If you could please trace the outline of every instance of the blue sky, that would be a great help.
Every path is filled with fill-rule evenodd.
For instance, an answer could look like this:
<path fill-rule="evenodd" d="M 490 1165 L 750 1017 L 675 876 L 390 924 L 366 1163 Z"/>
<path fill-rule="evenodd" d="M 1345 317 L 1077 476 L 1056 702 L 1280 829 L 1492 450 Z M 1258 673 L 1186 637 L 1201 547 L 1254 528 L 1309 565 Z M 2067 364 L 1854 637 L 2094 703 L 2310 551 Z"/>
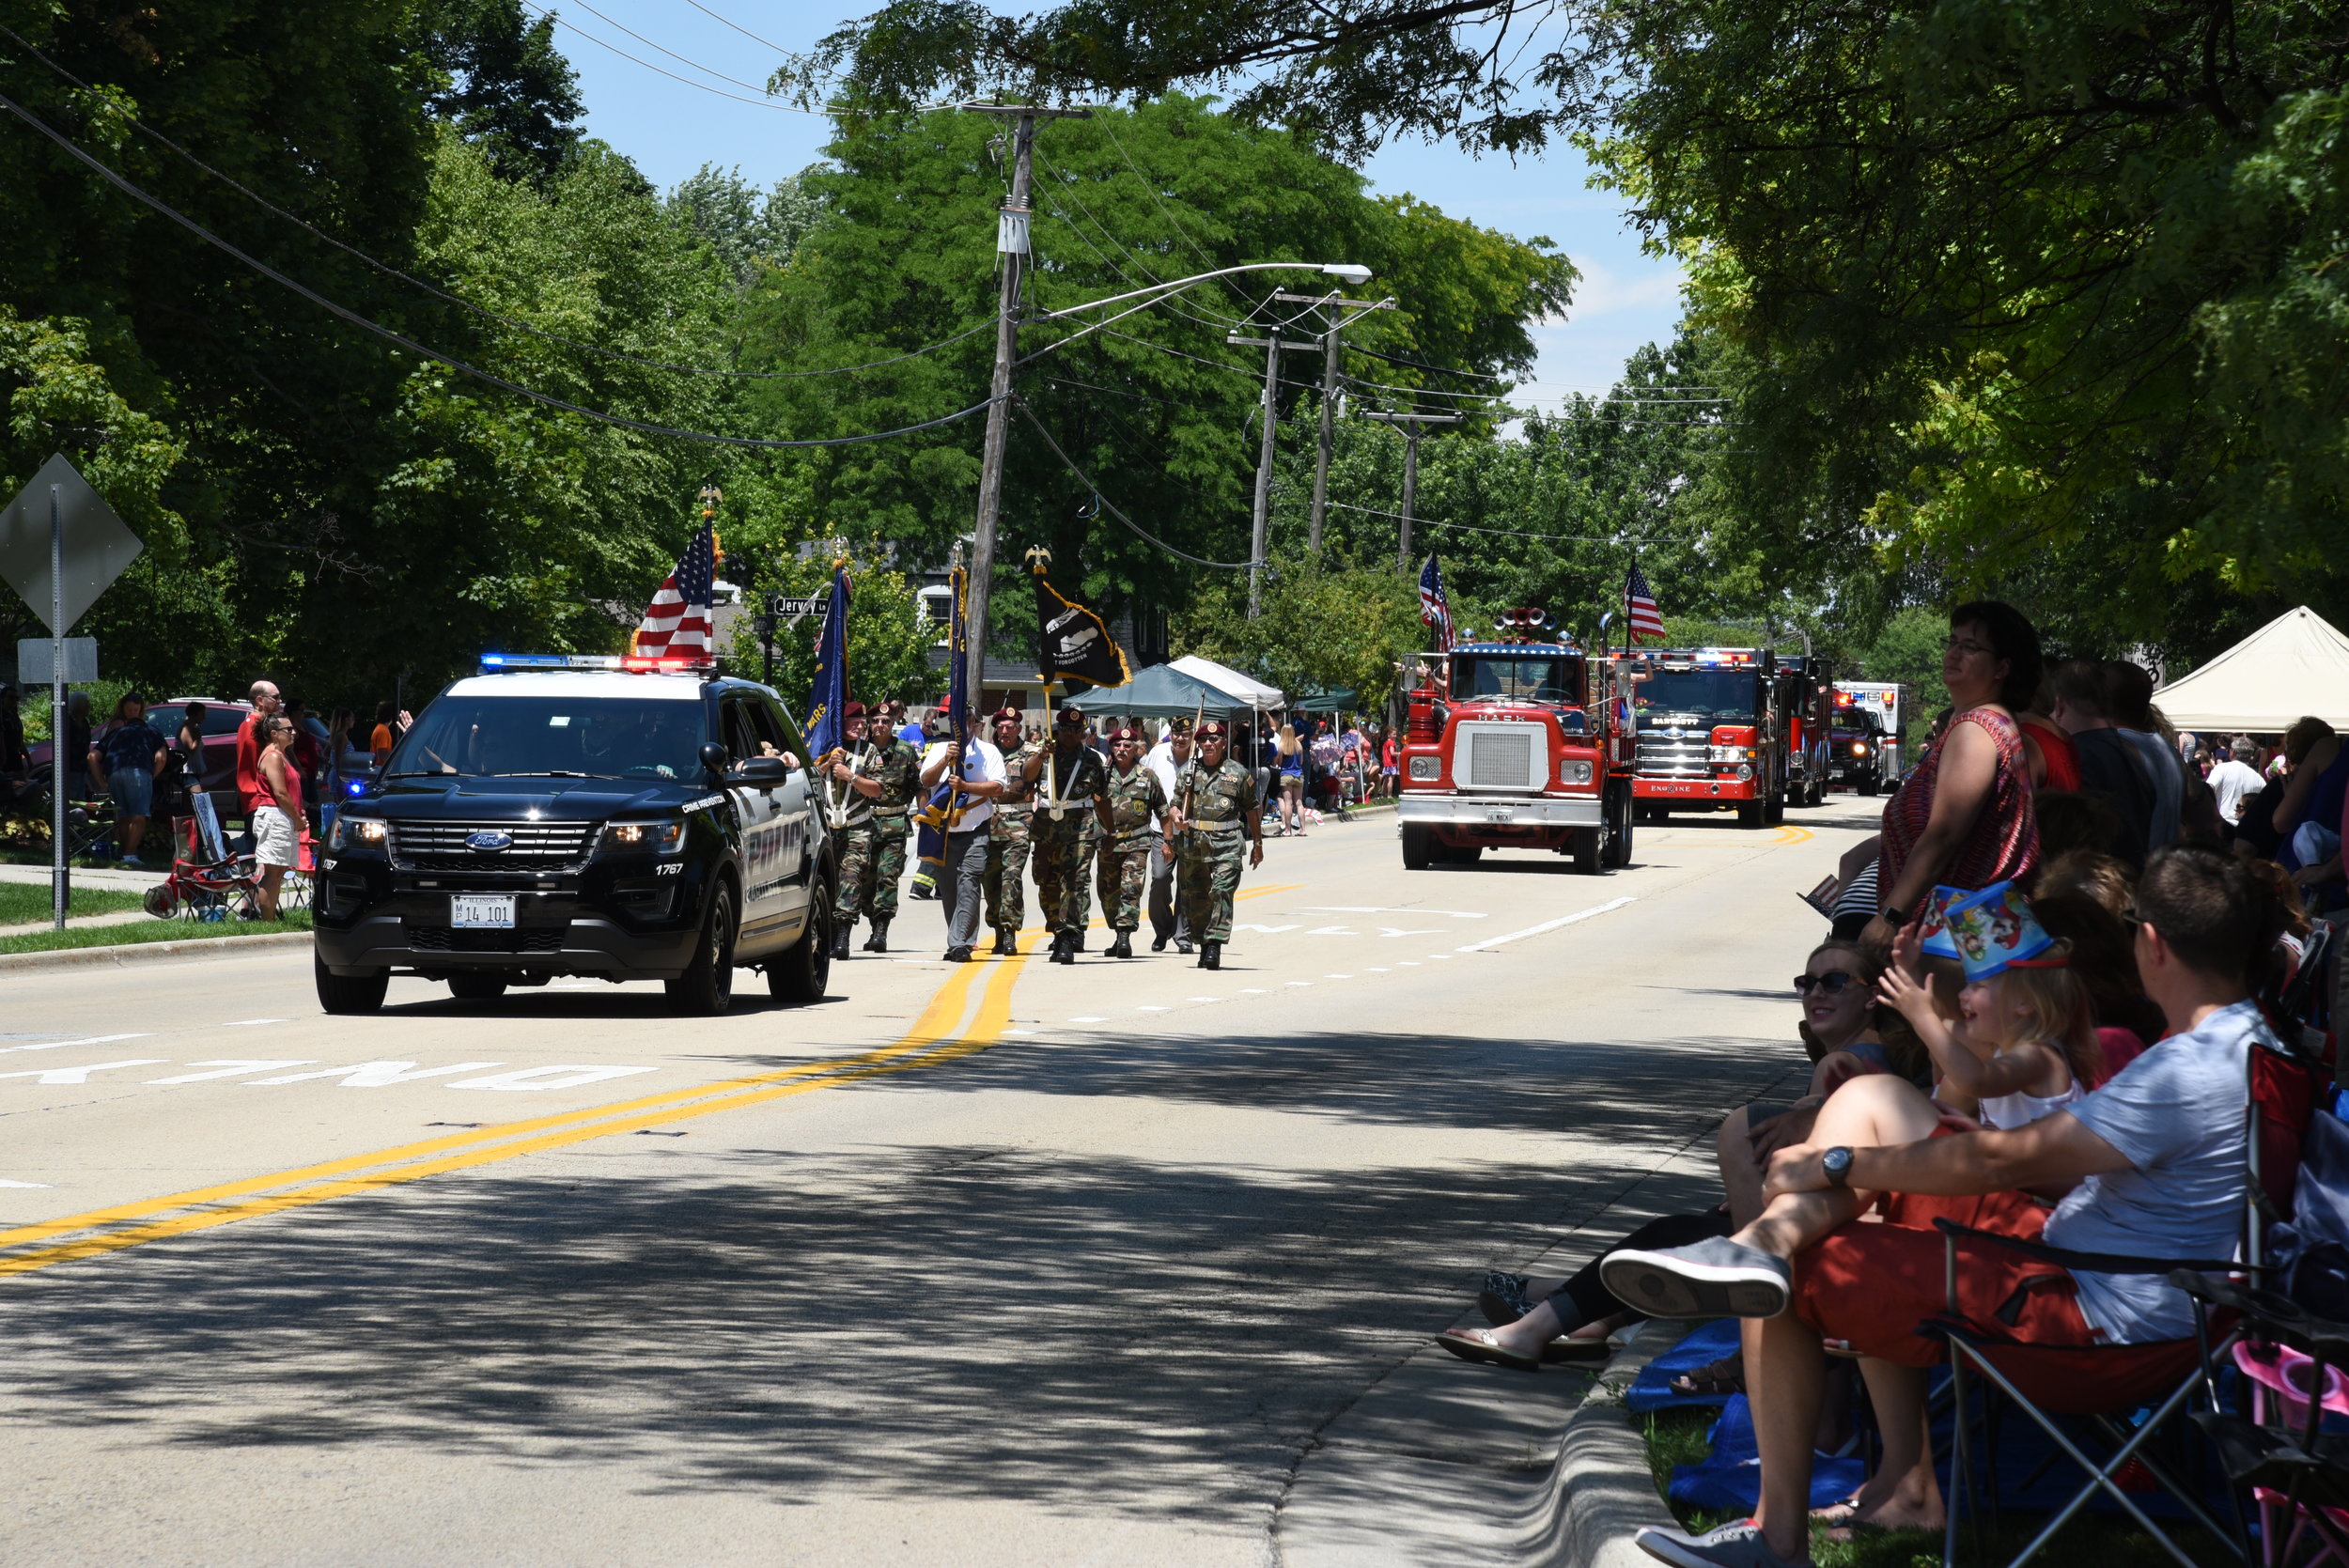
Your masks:
<path fill-rule="evenodd" d="M 630 158 L 648 179 L 665 190 L 707 163 L 739 167 L 745 179 L 765 186 L 817 159 L 829 122 L 762 101 L 731 101 L 720 93 L 752 100 L 780 60 L 778 49 L 803 49 L 843 18 L 860 13 L 859 0 L 714 0 L 707 11 L 687 0 L 592 0 L 593 10 L 577 1 L 556 6 L 558 44 L 578 71 L 588 130 Z M 1584 164 L 1570 148 L 1559 147 L 1538 160 L 1473 159 L 1452 146 L 1391 143 L 1365 168 L 1380 192 L 1410 192 L 1453 215 L 1517 236 L 1546 235 L 1559 243 L 1584 274 L 1570 318 L 1537 329 L 1541 353 L 1534 380 L 1519 388 L 1518 401 L 1531 402 L 1610 387 L 1629 354 L 1648 341 L 1669 342 L 1678 313 L 1678 269 L 1643 255 L 1613 195 L 1586 188 Z"/>

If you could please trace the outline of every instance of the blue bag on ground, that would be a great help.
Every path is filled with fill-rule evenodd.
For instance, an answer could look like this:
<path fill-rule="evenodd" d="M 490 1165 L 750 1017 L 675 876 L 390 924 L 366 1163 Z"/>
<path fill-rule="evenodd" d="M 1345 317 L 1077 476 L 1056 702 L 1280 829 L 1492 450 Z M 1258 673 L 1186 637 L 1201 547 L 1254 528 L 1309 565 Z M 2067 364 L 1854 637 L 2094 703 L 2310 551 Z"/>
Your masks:
<path fill-rule="evenodd" d="M 1670 1500 L 1684 1506 L 1745 1517 L 1758 1506 L 1760 1483 L 1758 1450 L 1749 1402 L 1743 1393 L 1729 1397 L 1710 1432 L 1711 1454 L 1696 1466 L 1675 1466 L 1669 1488 Z M 1864 1460 L 1859 1457 L 1840 1458 L 1813 1453 L 1810 1506 L 1824 1508 L 1851 1496 L 1866 1479 Z"/>
<path fill-rule="evenodd" d="M 1626 1395 L 1626 1407 L 1634 1414 L 1668 1408 L 1720 1406 L 1731 1396 L 1682 1394 L 1671 1389 L 1671 1379 L 1736 1352 L 1740 1342 L 1740 1321 L 1730 1317 L 1703 1325 L 1650 1361 L 1638 1374 Z"/>

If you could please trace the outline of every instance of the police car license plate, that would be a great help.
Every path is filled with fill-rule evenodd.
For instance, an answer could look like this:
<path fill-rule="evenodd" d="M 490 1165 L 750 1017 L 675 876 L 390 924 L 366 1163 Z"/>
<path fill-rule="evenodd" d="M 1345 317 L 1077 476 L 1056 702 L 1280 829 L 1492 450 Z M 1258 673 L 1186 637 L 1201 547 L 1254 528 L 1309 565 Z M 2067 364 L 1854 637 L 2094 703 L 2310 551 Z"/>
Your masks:
<path fill-rule="evenodd" d="M 457 929 L 513 929 L 516 924 L 516 898 L 512 895 L 474 895 L 456 894 L 451 897 L 451 927 Z"/>

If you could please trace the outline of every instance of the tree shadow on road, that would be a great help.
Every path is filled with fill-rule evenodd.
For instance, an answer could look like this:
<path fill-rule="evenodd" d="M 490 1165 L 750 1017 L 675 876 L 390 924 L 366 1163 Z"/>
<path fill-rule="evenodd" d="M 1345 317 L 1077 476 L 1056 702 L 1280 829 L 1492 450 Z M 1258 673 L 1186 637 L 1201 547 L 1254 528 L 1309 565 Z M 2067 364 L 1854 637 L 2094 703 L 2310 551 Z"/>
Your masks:
<path fill-rule="evenodd" d="M 1797 1061 L 1791 1047 L 1735 1042 L 1485 1042 L 1417 1036 L 1302 1034 L 1188 1044 L 1155 1057 L 1127 1039 L 998 1049 L 929 1072 L 835 1091 L 856 1094 L 1020 1092 L 1145 1101 L 1248 1105 L 1301 1116 L 1427 1126 L 1460 1136 L 1461 1157 L 1328 1169 L 1285 1146 L 1254 1164 L 1159 1161 L 1023 1144 L 907 1141 L 796 1152 L 789 1115 L 727 1117 L 689 1141 L 615 1138 L 22 1277 L 0 1291 L 13 1372 L 0 1412 L 27 1442 L 44 1426 L 101 1430 L 112 1442 L 194 1446 L 415 1444 L 491 1463 L 591 1458 L 633 1464 L 646 1492 L 728 1489 L 791 1504 L 845 1486 L 879 1498 L 1019 1499 L 1090 1513 L 1261 1526 L 1315 1432 L 1466 1306 L 1483 1267 L 1516 1265 L 1583 1226 L 1582 1256 L 1645 1214 L 1709 1202 L 1703 1181 L 1645 1174 Z M 1506 1164 L 1476 1156 L 1473 1129 L 1572 1131 L 1548 1164 Z M 932 1141 L 942 1118 L 932 1105 L 915 1125 Z"/>

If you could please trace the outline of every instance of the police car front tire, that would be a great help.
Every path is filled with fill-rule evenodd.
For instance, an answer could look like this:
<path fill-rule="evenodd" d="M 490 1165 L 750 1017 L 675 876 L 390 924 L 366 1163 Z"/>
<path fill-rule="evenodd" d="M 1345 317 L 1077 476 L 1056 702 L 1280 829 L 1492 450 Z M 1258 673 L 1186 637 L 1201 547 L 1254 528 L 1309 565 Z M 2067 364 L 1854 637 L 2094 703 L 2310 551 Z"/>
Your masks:
<path fill-rule="evenodd" d="M 663 984 L 672 1010 L 689 1016 L 720 1016 L 730 1008 L 732 997 L 735 919 L 731 886 L 722 881 L 712 892 L 693 957 L 685 973 Z"/>
<path fill-rule="evenodd" d="M 808 923 L 800 939 L 767 964 L 766 975 L 770 996 L 786 1004 L 801 1005 L 820 1001 L 827 991 L 832 952 L 827 935 L 832 924 L 830 893 L 819 878 L 812 892 Z"/>
<path fill-rule="evenodd" d="M 316 987 L 323 1011 L 331 1015 L 366 1015 L 380 1011 L 388 988 L 388 970 L 380 970 L 359 976 L 335 975 L 314 954 L 314 966 Z"/>

